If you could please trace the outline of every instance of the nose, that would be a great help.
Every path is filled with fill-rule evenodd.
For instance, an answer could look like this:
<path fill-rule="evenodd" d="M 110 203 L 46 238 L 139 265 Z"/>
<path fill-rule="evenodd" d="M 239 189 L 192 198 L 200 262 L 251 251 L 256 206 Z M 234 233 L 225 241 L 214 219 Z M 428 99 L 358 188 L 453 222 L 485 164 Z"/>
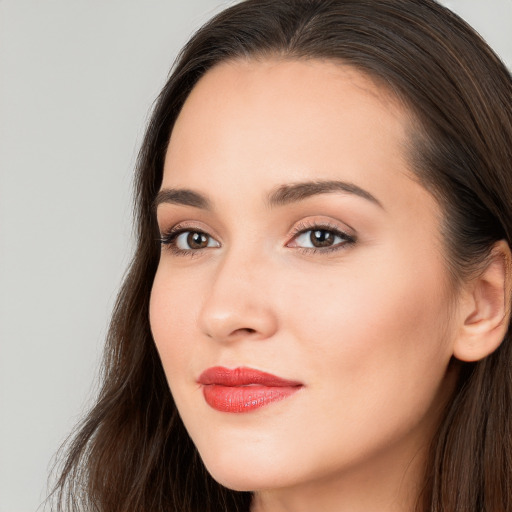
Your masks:
<path fill-rule="evenodd" d="M 276 312 L 272 305 L 270 291 L 266 283 L 271 283 L 272 279 L 264 259 L 232 254 L 226 257 L 216 268 L 200 311 L 199 320 L 200 329 L 209 337 L 219 342 L 227 343 L 242 339 L 263 340 L 269 338 L 277 331 L 278 321 Z"/>

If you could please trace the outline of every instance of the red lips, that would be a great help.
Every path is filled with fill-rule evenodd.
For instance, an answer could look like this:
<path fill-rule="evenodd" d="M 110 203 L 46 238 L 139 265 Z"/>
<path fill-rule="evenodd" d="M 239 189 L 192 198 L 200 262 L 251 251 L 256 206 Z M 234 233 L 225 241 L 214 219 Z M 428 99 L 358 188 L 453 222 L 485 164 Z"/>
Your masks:
<path fill-rule="evenodd" d="M 203 386 L 203 394 L 206 401 L 210 406 L 218 411 L 236 413 L 248 412 L 274 402 L 286 398 L 299 390 L 302 386 L 301 382 L 287 380 L 268 373 L 248 368 L 241 368 L 229 369 L 222 367 L 212 367 L 203 372 L 197 381 Z"/>

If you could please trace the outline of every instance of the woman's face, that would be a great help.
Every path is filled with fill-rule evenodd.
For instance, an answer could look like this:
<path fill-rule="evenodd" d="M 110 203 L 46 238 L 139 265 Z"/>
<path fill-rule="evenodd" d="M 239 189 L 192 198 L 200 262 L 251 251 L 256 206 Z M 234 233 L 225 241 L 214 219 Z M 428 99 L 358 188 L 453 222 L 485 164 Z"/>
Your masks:
<path fill-rule="evenodd" d="M 431 195 L 415 180 L 406 157 L 409 121 L 405 111 L 383 90 L 354 69 L 330 62 L 270 60 L 223 63 L 207 73 L 192 91 L 177 120 L 168 147 L 156 215 L 164 244 L 151 296 L 150 319 L 154 337 L 179 413 L 207 468 L 220 483 L 242 491 L 304 488 L 313 483 L 369 481 L 376 476 L 388 484 L 420 460 L 450 389 L 447 370 L 455 335 L 453 298 L 440 236 L 440 209 Z"/>

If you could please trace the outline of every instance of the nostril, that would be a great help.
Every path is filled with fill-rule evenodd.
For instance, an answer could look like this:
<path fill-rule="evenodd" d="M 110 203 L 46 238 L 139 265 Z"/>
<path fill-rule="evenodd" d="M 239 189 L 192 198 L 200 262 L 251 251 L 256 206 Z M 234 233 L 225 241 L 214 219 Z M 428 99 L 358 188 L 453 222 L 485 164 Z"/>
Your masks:
<path fill-rule="evenodd" d="M 237 338 L 240 336 L 246 336 L 255 334 L 257 331 L 256 329 L 248 328 L 240 328 L 233 331 L 229 334 L 227 339 L 230 339 Z M 208 337 L 213 339 L 214 337 L 215 336 L 210 333 L 206 333 Z"/>
<path fill-rule="evenodd" d="M 252 328 L 241 328 L 236 330 L 231 334 L 252 334 L 256 333 L 256 330 Z"/>
<path fill-rule="evenodd" d="M 250 334 L 255 333 L 256 331 L 255 329 L 249 328 L 244 328 L 243 330 Z"/>

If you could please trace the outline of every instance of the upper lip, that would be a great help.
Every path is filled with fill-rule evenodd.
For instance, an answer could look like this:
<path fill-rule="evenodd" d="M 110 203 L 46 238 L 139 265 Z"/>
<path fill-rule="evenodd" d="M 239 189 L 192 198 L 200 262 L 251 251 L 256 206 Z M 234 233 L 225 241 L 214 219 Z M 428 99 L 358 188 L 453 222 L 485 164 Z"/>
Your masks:
<path fill-rule="evenodd" d="M 198 378 L 198 382 L 203 385 L 218 385 L 230 387 L 257 385 L 272 387 L 295 387 L 302 386 L 301 382 L 284 379 L 275 375 L 250 368 L 242 367 L 231 369 L 218 366 L 206 369 Z"/>

